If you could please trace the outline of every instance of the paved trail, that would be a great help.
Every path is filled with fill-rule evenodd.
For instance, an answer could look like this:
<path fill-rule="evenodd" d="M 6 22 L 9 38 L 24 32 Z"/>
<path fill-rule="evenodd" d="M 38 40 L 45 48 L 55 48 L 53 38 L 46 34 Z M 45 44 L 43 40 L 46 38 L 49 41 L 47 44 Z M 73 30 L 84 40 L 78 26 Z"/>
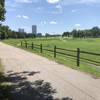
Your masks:
<path fill-rule="evenodd" d="M 7 73 L 9 71 L 17 72 L 30 71 L 41 72 L 32 76 L 27 76 L 28 80 L 30 81 L 34 81 L 40 79 L 42 79 L 46 81 L 51 83 L 53 87 L 57 89 L 58 93 L 54 96 L 57 96 L 61 98 L 64 97 L 68 97 L 66 96 L 73 98 L 75 100 L 100 100 L 100 79 L 94 79 L 89 75 L 83 73 L 66 67 L 62 65 L 56 63 L 45 58 L 32 53 L 30 53 L 26 51 L 10 46 L 2 43 L 0 43 L 0 57 L 2 60 L 2 62 L 5 66 L 5 73 Z"/>

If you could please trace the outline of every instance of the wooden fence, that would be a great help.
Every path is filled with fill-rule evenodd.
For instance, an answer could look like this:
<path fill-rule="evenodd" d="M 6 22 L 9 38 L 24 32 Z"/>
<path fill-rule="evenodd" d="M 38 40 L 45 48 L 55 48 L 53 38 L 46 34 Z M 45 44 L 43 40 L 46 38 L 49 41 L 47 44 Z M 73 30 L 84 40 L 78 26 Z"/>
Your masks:
<path fill-rule="evenodd" d="M 48 46 L 44 46 L 41 44 L 37 45 L 39 44 L 35 44 L 32 42 L 33 43 L 29 43 L 26 41 L 21 41 L 21 47 L 29 48 L 33 49 L 37 49 L 41 52 L 39 53 L 43 53 L 43 51 L 46 52 L 44 51 L 52 52 L 54 56 L 55 59 L 57 57 L 57 53 L 58 54 L 71 57 L 76 59 L 76 64 L 79 68 L 81 60 L 83 61 L 81 62 L 83 62 L 94 65 L 99 66 L 100 66 L 100 58 L 99 60 L 100 54 L 91 52 L 83 51 L 79 49 L 81 48 L 77 48 L 77 50 L 72 50 L 56 47 L 58 46 L 54 46 L 53 48 L 46 47 Z M 89 58 L 85 56 L 80 56 L 84 54 L 88 56 L 89 55 L 93 56 L 94 59 L 89 59 Z M 96 58 L 94 56 L 98 57 L 98 60 L 93 60 Z M 65 52 L 68 51 L 68 53 Z"/>

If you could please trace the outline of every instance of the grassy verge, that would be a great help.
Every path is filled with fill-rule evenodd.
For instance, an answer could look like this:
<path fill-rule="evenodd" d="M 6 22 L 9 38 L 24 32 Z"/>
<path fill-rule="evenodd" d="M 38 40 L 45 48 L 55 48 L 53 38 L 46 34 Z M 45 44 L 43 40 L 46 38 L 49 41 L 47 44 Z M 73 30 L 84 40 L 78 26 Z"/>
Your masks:
<path fill-rule="evenodd" d="M 100 52 L 100 48 L 99 44 L 100 46 L 99 42 L 100 44 L 100 39 L 87 39 L 83 40 L 77 39 L 63 39 L 63 40 L 59 38 L 54 38 L 56 39 L 26 39 L 28 42 L 29 43 L 31 44 L 33 42 L 37 44 L 41 44 L 42 42 L 43 46 L 45 46 L 49 48 L 53 48 L 55 44 L 57 47 L 72 49 L 77 49 L 78 47 L 82 50 L 89 51 L 93 52 L 98 53 Z M 54 60 L 53 53 L 48 52 L 44 52 L 44 50 L 42 54 L 41 55 L 40 50 L 32 50 L 31 48 L 25 49 L 27 48 L 23 48 L 20 46 L 20 42 L 24 40 L 22 39 L 10 39 L 8 40 L 2 41 L 10 45 L 17 46 L 15 47 L 21 48 L 30 52 L 32 52 L 42 56 L 46 57 L 51 60 L 53 60 L 61 64 L 63 64 L 77 70 L 81 70 L 80 71 L 88 73 L 97 77 L 100 77 L 100 66 L 96 67 L 97 66 L 93 66 L 86 63 L 82 63 L 82 60 L 81 63 L 80 67 L 77 67 L 76 64 L 76 60 L 68 57 L 66 56 L 57 55 L 57 58 L 55 59 Z M 100 57 L 94 57 L 86 55 L 81 55 L 84 57 L 91 59 L 97 59 L 99 62 L 100 58 Z"/>

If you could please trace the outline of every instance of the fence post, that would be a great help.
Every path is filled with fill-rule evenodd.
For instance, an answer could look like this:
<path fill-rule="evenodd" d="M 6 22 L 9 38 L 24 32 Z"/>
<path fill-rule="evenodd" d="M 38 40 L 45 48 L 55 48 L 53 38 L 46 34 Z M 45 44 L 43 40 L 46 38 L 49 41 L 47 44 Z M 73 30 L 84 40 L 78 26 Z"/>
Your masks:
<path fill-rule="evenodd" d="M 56 46 L 54 46 L 54 58 L 56 58 Z"/>
<path fill-rule="evenodd" d="M 27 41 L 25 41 L 25 46 L 27 49 Z"/>
<path fill-rule="evenodd" d="M 43 50 L 42 48 L 43 48 L 41 43 L 40 46 L 40 51 L 42 54 Z"/>
<path fill-rule="evenodd" d="M 77 65 L 79 68 L 80 64 L 80 48 L 77 48 Z"/>
<path fill-rule="evenodd" d="M 34 45 L 32 41 L 32 49 L 34 49 Z"/>
<path fill-rule="evenodd" d="M 23 44 L 23 43 L 21 40 L 21 48 Z"/>

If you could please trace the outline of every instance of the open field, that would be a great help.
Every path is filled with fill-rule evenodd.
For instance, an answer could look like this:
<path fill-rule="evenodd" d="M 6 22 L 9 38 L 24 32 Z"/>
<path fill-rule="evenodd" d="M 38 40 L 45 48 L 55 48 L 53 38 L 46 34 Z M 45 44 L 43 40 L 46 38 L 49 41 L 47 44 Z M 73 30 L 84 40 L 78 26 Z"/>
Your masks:
<path fill-rule="evenodd" d="M 26 40 L 30 45 L 33 41 L 33 43 L 38 44 L 43 44 L 43 47 L 49 48 L 49 49 L 53 50 L 54 46 L 56 45 L 58 47 L 67 49 L 76 50 L 78 49 L 76 48 L 80 48 L 80 50 L 90 52 L 99 53 L 100 55 L 100 38 L 94 39 L 90 38 L 92 39 L 68 39 L 64 38 L 66 39 L 62 38 L 39 38 L 35 39 L 23 39 Z M 57 54 L 57 58 L 55 60 L 53 54 L 53 53 L 43 51 L 42 55 L 40 52 L 41 51 L 36 49 L 34 50 L 33 50 L 30 48 L 27 49 L 23 47 L 23 49 L 33 52 L 37 53 L 38 54 L 49 58 L 50 59 L 57 61 L 57 62 L 71 67 L 71 68 L 86 72 L 97 76 L 100 76 L 100 68 L 99 64 L 98 66 L 90 64 L 85 63 L 84 64 L 82 60 L 81 63 L 80 67 L 77 67 L 76 64 L 76 59 L 73 59 L 67 56 L 64 56 Z M 19 47 L 20 47 L 20 42 L 24 40 L 22 39 L 8 39 L 10 40 L 6 40 L 2 41 L 5 42 L 5 43 Z M 80 56 L 93 60 L 100 61 L 100 56 L 95 56 L 83 54 Z M 78 55 L 75 53 L 73 53 L 73 55 Z M 69 53 L 68 51 L 67 53 Z"/>

